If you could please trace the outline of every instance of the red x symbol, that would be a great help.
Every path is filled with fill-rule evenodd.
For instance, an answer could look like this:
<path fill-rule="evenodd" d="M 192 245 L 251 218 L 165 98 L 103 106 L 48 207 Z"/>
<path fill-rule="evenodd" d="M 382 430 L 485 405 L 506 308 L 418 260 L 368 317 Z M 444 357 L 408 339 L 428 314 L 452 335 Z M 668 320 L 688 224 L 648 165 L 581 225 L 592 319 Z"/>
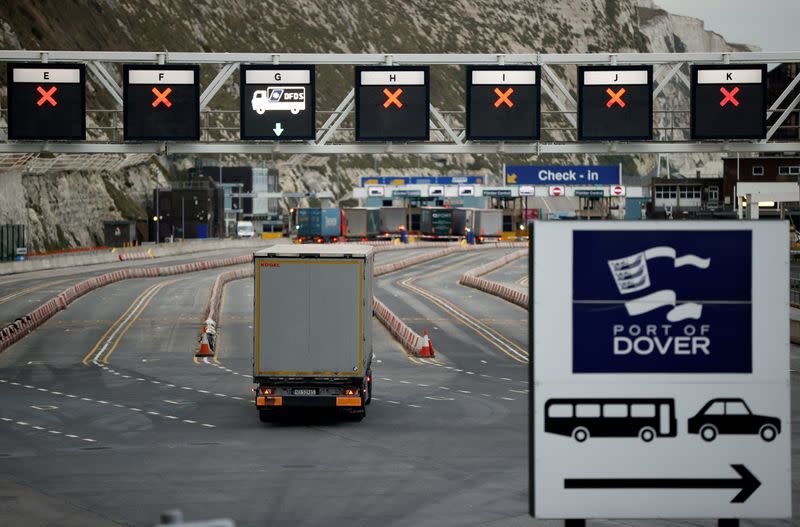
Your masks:
<path fill-rule="evenodd" d="M 58 103 L 51 97 L 58 89 L 54 86 L 49 89 L 50 90 L 45 91 L 41 86 L 37 86 L 37 91 L 42 97 L 37 101 L 37 105 L 41 107 L 45 102 L 49 102 L 54 108 Z"/>
<path fill-rule="evenodd" d="M 396 105 L 398 108 L 402 108 L 403 104 L 398 98 L 403 92 L 402 88 L 398 88 L 395 92 L 391 92 L 388 88 L 384 88 L 383 92 L 387 99 L 383 104 L 383 108 L 388 108 L 392 104 Z"/>
<path fill-rule="evenodd" d="M 607 88 L 606 92 L 611 98 L 606 104 L 607 108 L 611 108 L 615 104 L 619 104 L 620 107 L 625 107 L 625 102 L 620 97 L 626 92 L 625 88 L 620 88 L 618 92 L 614 92 L 611 88 Z"/>
<path fill-rule="evenodd" d="M 720 106 L 723 107 L 730 101 L 734 106 L 738 107 L 739 103 L 734 96 L 739 92 L 739 88 L 735 87 L 729 91 L 724 88 L 726 87 L 720 87 L 721 93 L 726 97 L 720 102 Z"/>
<path fill-rule="evenodd" d="M 509 100 L 509 96 L 513 93 L 513 88 L 509 88 L 503 93 L 499 88 L 495 88 L 494 93 L 499 97 L 497 101 L 495 101 L 494 106 L 495 108 L 499 108 L 501 104 L 505 103 L 509 107 L 513 107 L 513 102 Z"/>
<path fill-rule="evenodd" d="M 172 106 L 171 102 L 166 97 L 171 93 L 172 89 L 168 87 L 161 93 L 156 87 L 153 87 L 151 91 L 157 98 L 152 102 L 152 106 L 155 107 L 162 103 L 168 108 Z"/>

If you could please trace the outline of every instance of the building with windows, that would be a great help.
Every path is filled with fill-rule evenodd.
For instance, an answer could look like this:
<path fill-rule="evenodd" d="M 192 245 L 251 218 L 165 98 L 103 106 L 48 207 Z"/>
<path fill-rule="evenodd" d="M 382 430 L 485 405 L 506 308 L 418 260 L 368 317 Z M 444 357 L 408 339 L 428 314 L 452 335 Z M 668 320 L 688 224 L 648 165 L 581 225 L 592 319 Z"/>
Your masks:
<path fill-rule="evenodd" d="M 726 208 L 722 195 L 723 178 L 707 178 L 653 178 L 651 189 L 652 194 L 651 201 L 648 205 L 648 218 L 655 219 L 671 219 L 726 216 L 733 212 L 729 204 Z"/>

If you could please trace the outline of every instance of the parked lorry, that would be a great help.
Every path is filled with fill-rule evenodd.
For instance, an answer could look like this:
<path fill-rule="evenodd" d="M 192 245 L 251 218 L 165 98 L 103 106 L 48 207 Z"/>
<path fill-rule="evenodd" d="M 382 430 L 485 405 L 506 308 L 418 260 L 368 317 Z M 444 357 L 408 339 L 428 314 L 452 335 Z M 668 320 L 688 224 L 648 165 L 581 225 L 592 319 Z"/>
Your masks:
<path fill-rule="evenodd" d="M 453 209 L 449 208 L 421 208 L 420 232 L 422 236 L 433 238 L 450 238 L 461 234 L 454 231 L 453 226 Z"/>
<path fill-rule="evenodd" d="M 343 208 L 342 213 L 344 220 L 344 224 L 343 233 L 346 238 L 353 239 L 373 239 L 377 237 L 379 231 L 380 213 L 379 208 Z"/>
<path fill-rule="evenodd" d="M 488 239 L 499 239 L 503 233 L 503 212 L 498 209 L 486 209 L 460 208 L 458 209 L 453 209 L 453 231 L 460 236 L 464 236 L 469 232 L 473 233 L 477 242 L 482 242 Z"/>
<path fill-rule="evenodd" d="M 393 235 L 398 235 L 402 229 L 408 229 L 407 222 L 407 209 L 404 207 L 383 207 L 379 209 L 380 221 L 379 230 L 382 235 L 391 237 Z"/>
<path fill-rule="evenodd" d="M 317 243 L 336 242 L 341 236 L 342 223 L 341 216 L 341 210 L 338 208 L 301 208 L 296 211 L 296 217 L 297 221 L 296 230 L 296 241 L 299 243 Z"/>
<path fill-rule="evenodd" d="M 304 407 L 339 409 L 353 419 L 362 420 L 372 395 L 372 333 L 371 329 L 373 264 L 373 247 L 359 244 L 340 244 L 328 246 L 284 245 L 271 246 L 254 254 L 254 381 L 257 385 L 255 401 L 261 421 L 268 422 L 279 412 Z"/>

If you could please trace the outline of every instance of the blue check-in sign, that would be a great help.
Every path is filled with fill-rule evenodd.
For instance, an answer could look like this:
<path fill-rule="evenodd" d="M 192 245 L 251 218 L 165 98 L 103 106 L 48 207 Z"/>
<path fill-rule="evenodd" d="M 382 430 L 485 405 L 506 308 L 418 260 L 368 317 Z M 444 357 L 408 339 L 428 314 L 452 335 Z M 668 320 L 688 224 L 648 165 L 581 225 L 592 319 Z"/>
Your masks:
<path fill-rule="evenodd" d="M 620 185 L 621 171 L 620 165 L 574 166 L 507 165 L 505 179 L 507 185 L 547 185 L 551 186 L 574 185 Z"/>
<path fill-rule="evenodd" d="M 752 373 L 752 233 L 747 231 L 598 231 L 573 231 L 573 294 L 572 305 L 573 373 Z"/>

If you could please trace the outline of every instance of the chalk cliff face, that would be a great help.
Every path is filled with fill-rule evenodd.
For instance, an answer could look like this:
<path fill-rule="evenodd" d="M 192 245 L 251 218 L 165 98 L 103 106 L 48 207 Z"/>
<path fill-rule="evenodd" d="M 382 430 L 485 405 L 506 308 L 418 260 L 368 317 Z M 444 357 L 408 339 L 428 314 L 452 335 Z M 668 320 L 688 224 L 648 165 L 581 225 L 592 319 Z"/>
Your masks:
<path fill-rule="evenodd" d="M 445 53 L 539 53 L 653 51 L 718 51 L 743 49 L 704 29 L 702 21 L 668 14 L 650 0 L 574 0 L 569 2 L 521 0 L 457 0 L 453 2 L 368 0 L 343 1 L 313 0 L 251 2 L 247 0 L 102 1 L 60 0 L 55 10 L 51 0 L 9 0 L 0 5 L 0 47 L 7 49 L 46 49 L 170 51 L 314 52 Z M 158 159 L 111 172 L 87 170 L 30 175 L 16 169 L 0 173 L 0 223 L 27 223 L 33 251 L 63 246 L 90 245 L 100 242 L 102 220 L 144 217 L 149 188 L 166 183 L 165 173 L 192 163 L 192 159 Z M 340 199 L 348 196 L 361 175 L 482 174 L 497 183 L 501 163 L 528 163 L 622 162 L 627 177 L 646 176 L 655 172 L 656 156 L 621 157 L 549 156 L 538 158 L 517 156 L 378 156 L 304 157 L 300 163 L 286 164 L 288 157 L 275 157 L 281 168 L 281 184 L 285 190 L 332 190 Z M 437 67 L 432 70 L 431 102 L 443 111 L 464 111 L 463 67 Z M 353 76 L 351 67 L 318 66 L 317 109 L 332 110 L 352 86 Z M 687 175 L 720 173 L 719 156 L 670 156 L 672 171 Z M 234 76 L 211 102 L 210 110 L 238 110 L 238 74 Z M 113 108 L 113 100 L 89 74 L 87 108 Z M 688 90 L 674 82 L 656 104 L 688 108 Z M 264 165 L 265 158 L 223 157 L 223 163 Z M 574 94 L 575 67 L 555 68 Z M 211 66 L 202 66 L 202 84 L 207 85 L 217 71 Z M 0 105 L 5 103 L 5 69 L 0 72 Z M 222 131 L 219 137 L 237 138 L 236 131 Z M 234 125 L 211 113 L 210 121 Z M 456 114 L 454 122 L 463 124 L 463 115 Z M 565 138 L 564 134 L 553 133 L 552 139 Z M 555 109 L 545 97 L 545 108 Z M 111 68 L 119 81 L 120 70 Z M 95 122 L 90 113 L 89 128 Z M 318 124 L 327 116 L 319 114 Z"/>

